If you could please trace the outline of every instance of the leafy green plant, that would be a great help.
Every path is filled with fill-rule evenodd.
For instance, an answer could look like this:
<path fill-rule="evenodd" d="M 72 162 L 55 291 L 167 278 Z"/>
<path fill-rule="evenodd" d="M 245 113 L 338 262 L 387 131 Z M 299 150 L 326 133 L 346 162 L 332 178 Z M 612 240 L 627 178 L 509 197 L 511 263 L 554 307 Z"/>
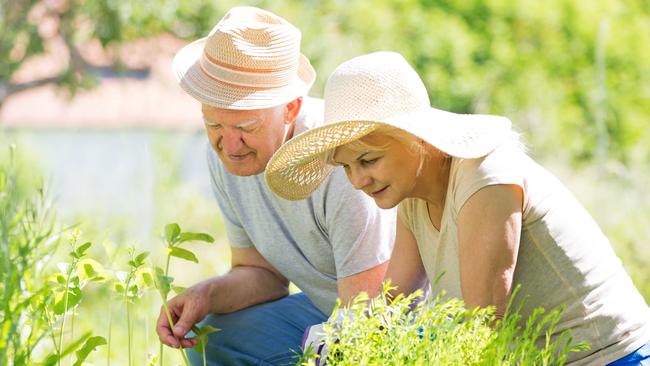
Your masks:
<path fill-rule="evenodd" d="M 133 336 L 132 313 L 132 304 L 136 303 L 142 296 L 145 290 L 153 286 L 154 279 L 151 270 L 145 264 L 145 260 L 148 256 L 150 252 L 145 252 L 136 253 L 135 248 L 130 246 L 129 251 L 128 272 L 120 272 L 116 273 L 117 279 L 114 284 L 114 289 L 123 299 L 125 304 L 127 317 L 127 326 L 128 364 L 131 365 L 133 360 L 132 353 L 132 340 Z"/>
<path fill-rule="evenodd" d="M 35 348 L 47 349 L 44 339 L 51 338 L 53 351 L 39 362 L 45 365 L 60 364 L 64 357 L 74 354 L 76 358 L 73 365 L 81 365 L 95 348 L 105 343 L 104 338 L 85 333 L 74 341 L 73 324 L 70 333 L 72 341 L 67 344 L 63 342 L 66 316 L 71 309 L 71 319 L 74 319 L 74 308 L 81 300 L 81 289 L 88 280 L 96 280 L 98 276 L 80 277 L 75 269 L 84 261 L 83 257 L 90 244 L 77 245 L 78 234 L 70 237 L 72 265 L 61 265 L 62 272 L 49 277 L 52 281 L 48 281 L 47 270 L 50 259 L 55 255 L 59 245 L 61 232 L 42 188 L 27 185 L 14 165 L 15 147 L 11 146 L 8 163 L 0 163 L 0 253 L 0 361 L 1 365 L 30 365 L 38 362 L 33 359 Z M 58 341 L 54 333 L 59 323 Z"/>
<path fill-rule="evenodd" d="M 180 258 L 191 262 L 198 263 L 198 259 L 194 253 L 187 249 L 181 247 L 182 244 L 192 241 L 199 241 L 209 243 L 214 243 L 214 238 L 208 234 L 204 233 L 183 232 L 178 224 L 173 223 L 165 225 L 163 241 L 166 247 L 167 253 L 165 271 L 158 267 L 155 268 L 156 274 L 156 279 L 155 283 L 160 295 L 165 313 L 170 326 L 174 326 L 173 320 L 167 304 L 167 298 L 170 291 L 174 289 L 176 293 L 181 293 L 185 289 L 172 285 L 174 279 L 169 276 L 169 268 L 172 257 Z M 204 364 L 206 363 L 205 354 L 205 336 L 217 330 L 211 327 L 204 329 L 200 329 L 194 326 L 193 330 L 199 337 L 199 345 L 203 356 Z M 190 365 L 185 353 L 182 348 L 179 350 L 186 365 Z M 163 365 L 163 347 L 161 342 L 160 349 L 160 365 Z"/>
<path fill-rule="evenodd" d="M 72 250 L 68 253 L 72 261 L 59 263 L 60 272 L 54 274 L 49 278 L 50 290 L 54 295 L 51 305 L 51 309 L 46 309 L 46 314 L 51 314 L 50 319 L 59 319 L 59 336 L 58 341 L 55 345 L 59 357 L 57 362 L 60 366 L 63 348 L 64 338 L 64 331 L 66 327 L 66 321 L 68 313 L 70 314 L 70 338 L 74 340 L 74 329 L 75 309 L 82 300 L 82 289 L 89 281 L 100 282 L 105 280 L 101 266 L 96 261 L 84 258 L 88 249 L 92 246 L 91 242 L 86 242 L 78 246 L 80 234 L 79 230 L 74 229 L 69 235 L 69 243 Z M 102 337 L 95 338 L 91 341 L 94 347 L 107 343 Z M 90 351 L 80 353 L 87 357 Z"/>
<path fill-rule="evenodd" d="M 573 343 L 568 334 L 556 340 L 551 340 L 550 336 L 559 318 L 559 312 L 552 312 L 542 317 L 543 309 L 536 311 L 521 328 L 520 324 L 521 318 L 512 311 L 502 321 L 495 320 L 493 308 L 467 310 L 459 299 L 443 300 L 441 295 L 431 302 L 422 301 L 422 291 L 417 291 L 407 296 L 399 295 L 391 300 L 389 294 L 394 288 L 387 281 L 381 295 L 369 301 L 365 294 L 359 295 L 347 309 L 336 307 L 330 321 L 324 325 L 326 353 L 324 357 L 328 365 L 357 365 L 361 364 L 402 365 L 555 365 L 563 363 L 567 353 L 583 349 L 585 345 Z M 311 350 L 307 350 L 298 360 L 299 365 L 315 365 L 319 356 Z"/>

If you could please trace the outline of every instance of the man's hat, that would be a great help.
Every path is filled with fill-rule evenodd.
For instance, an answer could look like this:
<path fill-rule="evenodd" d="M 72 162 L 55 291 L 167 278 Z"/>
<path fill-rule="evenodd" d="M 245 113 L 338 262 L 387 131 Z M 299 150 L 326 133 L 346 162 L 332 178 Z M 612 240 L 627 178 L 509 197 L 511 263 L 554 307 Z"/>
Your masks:
<path fill-rule="evenodd" d="M 308 59 L 300 53 L 301 32 L 287 21 L 267 11 L 253 7 L 235 7 L 230 10 L 212 30 L 209 35 L 186 46 L 177 53 L 173 61 L 173 70 L 182 88 L 189 94 L 202 103 L 219 108 L 242 110 L 270 108 L 286 103 L 306 94 L 315 81 L 315 72 Z"/>

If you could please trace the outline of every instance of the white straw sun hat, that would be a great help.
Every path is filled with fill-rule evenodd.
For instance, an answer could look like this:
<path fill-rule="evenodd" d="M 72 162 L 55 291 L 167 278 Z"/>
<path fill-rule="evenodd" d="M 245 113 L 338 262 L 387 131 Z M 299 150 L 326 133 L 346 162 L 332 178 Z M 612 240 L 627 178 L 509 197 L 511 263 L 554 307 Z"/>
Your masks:
<path fill-rule="evenodd" d="M 421 138 L 438 149 L 454 157 L 475 158 L 487 155 L 510 135 L 511 122 L 506 117 L 485 115 L 463 115 L 432 108 L 424 85 L 421 79 L 400 54 L 392 52 L 376 52 L 351 59 L 338 66 L 327 81 L 324 94 L 325 104 L 324 125 L 296 136 L 283 145 L 273 156 L 265 169 L 265 179 L 271 190 L 281 197 L 291 200 L 303 199 L 313 192 L 334 168 L 322 159 L 322 155 L 330 150 L 367 135 L 382 125 L 394 126 Z"/>
<path fill-rule="evenodd" d="M 174 73 L 183 89 L 194 98 L 205 104 L 220 108 L 242 110 L 270 108 L 286 103 L 306 94 L 315 81 L 315 71 L 306 57 L 300 53 L 301 32 L 284 19 L 264 10 L 253 7 L 235 7 L 230 10 L 212 30 L 208 36 L 193 42 L 180 50 L 174 58 L 172 65 Z"/>

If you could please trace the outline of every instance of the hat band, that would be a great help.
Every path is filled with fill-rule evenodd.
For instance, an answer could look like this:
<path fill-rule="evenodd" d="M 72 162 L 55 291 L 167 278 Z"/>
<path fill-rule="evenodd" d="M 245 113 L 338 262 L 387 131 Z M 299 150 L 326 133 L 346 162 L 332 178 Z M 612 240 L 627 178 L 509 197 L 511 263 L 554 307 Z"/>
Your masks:
<path fill-rule="evenodd" d="M 253 71 L 239 70 L 220 64 L 210 59 L 204 52 L 199 62 L 202 70 L 209 76 L 214 79 L 230 84 L 244 87 L 259 88 L 280 88 L 288 85 L 294 80 L 298 70 L 297 63 L 288 68 L 280 70 L 257 70 Z"/>

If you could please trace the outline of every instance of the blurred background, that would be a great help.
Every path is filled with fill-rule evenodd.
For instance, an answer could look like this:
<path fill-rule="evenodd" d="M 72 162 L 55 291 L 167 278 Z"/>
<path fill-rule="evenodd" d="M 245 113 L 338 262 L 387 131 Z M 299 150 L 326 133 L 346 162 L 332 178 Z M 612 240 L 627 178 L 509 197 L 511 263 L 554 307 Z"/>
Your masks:
<path fill-rule="evenodd" d="M 303 31 L 302 49 L 319 74 L 311 95 L 320 97 L 328 74 L 341 62 L 369 51 L 386 50 L 400 51 L 418 71 L 427 85 L 433 106 L 459 113 L 488 113 L 508 116 L 523 135 L 532 155 L 567 184 L 603 228 L 646 301 L 650 301 L 650 133 L 650 2 L 643 0 L 594 0 L 587 3 L 574 0 L 448 0 L 376 0 L 372 1 L 310 0 L 241 1 L 131 0 L 0 0 L 0 159 L 7 159 L 9 145 L 15 144 L 21 173 L 44 185 L 61 222 L 79 226 L 87 240 L 94 242 L 92 256 L 109 268 L 120 269 L 129 246 L 152 252 L 151 261 L 160 262 L 166 257 L 159 237 L 165 223 L 177 222 L 186 230 L 209 232 L 217 239 L 217 245 L 191 247 L 199 254 L 200 264 L 172 262 L 171 273 L 181 287 L 227 270 L 229 257 L 218 209 L 211 194 L 205 161 L 206 147 L 199 104 L 181 91 L 172 75 L 170 63 L 175 52 L 190 41 L 205 36 L 231 6 L 256 5 L 279 14 Z M 145 296 L 139 308 L 140 361 L 158 350 L 153 327 L 161 301 Z M 97 307 L 108 294 L 98 292 L 79 313 L 81 326 L 93 327 L 92 320 L 104 311 Z M 118 345 L 112 347 L 111 354 L 98 350 L 95 363 L 126 363 Z M 113 342 L 121 342 L 117 327 Z"/>

